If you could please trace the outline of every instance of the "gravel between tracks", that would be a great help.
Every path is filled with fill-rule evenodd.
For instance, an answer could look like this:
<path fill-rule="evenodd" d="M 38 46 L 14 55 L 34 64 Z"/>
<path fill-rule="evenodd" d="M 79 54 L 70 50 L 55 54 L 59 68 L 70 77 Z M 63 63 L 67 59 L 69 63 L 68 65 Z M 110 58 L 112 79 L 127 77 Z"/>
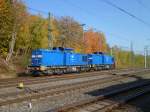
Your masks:
<path fill-rule="evenodd" d="M 72 79 L 67 80 L 69 79 L 60 80 L 62 79 L 58 80 L 60 79 L 56 80 L 53 80 L 49 82 L 45 81 L 47 82 L 43 82 L 39 83 L 41 82 L 34 84 L 35 83 L 28 85 L 25 84 L 27 83 L 24 83 L 26 87 L 28 87 L 34 90 L 45 87 L 47 87 L 66 84 L 76 83 L 84 81 L 96 79 L 100 79 L 108 77 L 110 77 L 113 75 L 109 74 L 112 72 L 112 74 L 115 73 L 119 74 L 117 75 L 122 74 L 128 74 L 128 71 L 123 70 L 121 71 L 117 71 L 113 70 L 113 71 L 105 71 L 101 73 L 100 71 L 99 75 L 94 75 L 94 76 L 91 74 L 96 74 L 94 73 L 98 74 L 98 72 L 90 72 L 91 76 L 93 77 L 88 77 L 90 76 L 86 77 L 86 75 L 86 74 L 90 74 L 89 73 L 83 73 L 83 75 L 85 75 L 85 77 L 80 78 L 76 77 Z M 17 83 L 16 86 L 1 88 L 0 89 L 0 95 L 2 94 L 6 94 L 12 92 L 17 92 L 17 93 L 21 91 L 24 91 L 16 88 L 17 87 Z M 18 80 L 17 80 L 18 83 L 22 82 Z M 102 73 L 105 73 L 105 75 L 103 74 L 102 76 Z M 134 70 L 133 71 L 134 73 Z M 42 78 L 43 80 L 43 77 Z"/>
<path fill-rule="evenodd" d="M 55 81 L 43 83 L 34 84 L 30 85 L 27 85 L 27 87 L 28 87 L 34 90 L 39 89 L 45 87 L 50 87 L 60 85 L 69 84 L 81 82 L 91 80 L 98 79 L 107 78 L 105 77 L 110 77 L 110 75 L 98 75 L 100 76 L 87 77 L 72 79 L 66 80 L 68 79 L 65 80 Z M 10 87 L 8 88 L 4 88 L 0 89 L 0 94 L 6 94 L 12 92 L 17 92 L 24 91 L 15 87 Z M 26 84 L 24 85 L 26 86 Z"/>
<path fill-rule="evenodd" d="M 43 112 L 56 107 L 58 106 L 62 106 L 62 105 L 71 103 L 79 101 L 85 99 L 93 97 L 93 96 L 88 95 L 83 93 L 90 91 L 91 91 L 102 88 L 109 87 L 111 85 L 115 85 L 130 82 L 134 81 L 140 78 L 146 79 L 150 79 L 150 76 L 147 74 L 144 75 L 136 77 L 132 77 L 124 79 L 117 81 L 116 81 L 105 83 L 98 85 L 91 86 L 87 88 L 85 88 L 78 90 L 73 91 L 69 91 L 65 93 L 62 93 L 55 95 L 44 98 L 41 98 L 37 100 L 26 101 L 18 104 L 13 104 L 0 107 L 0 112 L 35 112 Z M 72 79 L 65 81 L 67 80 L 51 82 L 40 84 L 29 85 L 31 86 L 29 87 L 33 89 L 42 88 L 48 86 L 53 86 L 65 84 L 76 83 L 85 81 L 89 80 L 100 79 L 107 77 L 110 77 L 110 75 L 99 75 L 101 76 L 97 76 L 85 78 Z M 12 89 L 11 93 L 14 89 L 15 92 L 16 90 L 19 91 L 15 88 L 9 88 L 9 89 L 7 92 L 7 88 L 2 91 L 4 92 L 1 92 L 2 88 L 0 91 L 0 93 L 4 93 L 9 92 Z M 32 105 L 33 107 L 31 111 L 28 106 L 29 102 L 32 102 Z"/>
<path fill-rule="evenodd" d="M 82 94 L 89 91 L 91 91 L 102 88 L 109 87 L 110 85 L 114 85 L 130 82 L 137 80 L 137 77 L 131 77 L 129 78 L 124 79 L 117 81 L 111 82 L 98 85 L 97 85 L 82 89 L 82 90 L 71 91 L 71 92 L 69 91 L 64 94 L 65 93 L 62 93 L 58 95 L 50 96 L 42 99 L 34 100 L 30 101 L 32 102 L 33 109 L 32 107 L 32 112 L 43 112 L 56 107 L 58 106 L 62 106 L 62 105 L 71 103 L 83 100 L 84 99 L 90 98 L 94 96 L 91 96 L 86 94 Z M 27 101 L 22 103 L 9 105 L 1 107 L 1 112 L 29 112 L 31 111 L 28 106 L 29 100 L 27 103 Z M 150 76 L 146 74 L 147 75 L 142 75 L 141 78 L 149 79 L 150 77 Z M 8 110 L 11 109 L 11 111 Z"/>

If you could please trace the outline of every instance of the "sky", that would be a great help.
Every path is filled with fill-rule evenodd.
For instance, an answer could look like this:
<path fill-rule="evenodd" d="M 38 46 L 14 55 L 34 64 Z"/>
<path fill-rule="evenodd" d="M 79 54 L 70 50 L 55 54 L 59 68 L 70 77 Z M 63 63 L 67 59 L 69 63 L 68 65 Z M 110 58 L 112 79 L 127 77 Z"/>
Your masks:
<path fill-rule="evenodd" d="M 107 4 L 101 0 L 23 0 L 25 4 L 29 7 L 28 10 L 31 14 L 38 14 L 40 13 L 43 17 L 47 18 L 48 14 L 46 13 L 50 12 L 56 17 L 66 16 L 70 16 L 74 18 L 74 19 L 82 24 L 86 24 L 84 27 L 85 31 L 86 30 L 91 27 L 96 31 L 101 31 L 106 35 L 107 43 L 111 46 L 112 46 L 116 45 L 125 50 L 130 50 L 130 45 L 132 41 L 133 45 L 134 52 L 139 53 L 143 53 L 144 51 L 144 46 L 149 45 L 150 45 L 150 0 L 107 0 L 109 1 L 124 9 L 129 12 L 133 14 L 147 23 L 145 24 L 144 24 L 115 8 Z M 44 13 L 36 11 L 32 10 L 33 9 L 43 11 Z"/>

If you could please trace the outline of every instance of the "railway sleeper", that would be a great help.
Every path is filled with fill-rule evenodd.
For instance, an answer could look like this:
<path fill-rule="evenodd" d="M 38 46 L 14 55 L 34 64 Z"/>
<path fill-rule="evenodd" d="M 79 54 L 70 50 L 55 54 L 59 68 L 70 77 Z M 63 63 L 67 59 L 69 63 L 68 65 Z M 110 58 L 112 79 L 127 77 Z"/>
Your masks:
<path fill-rule="evenodd" d="M 77 102 L 73 104 L 67 105 L 60 107 L 57 108 L 51 111 L 58 112 L 66 112 L 66 111 L 71 109 L 75 107 L 77 107 L 77 108 L 81 106 L 91 104 L 97 102 L 101 100 L 103 100 L 107 97 L 110 97 L 116 94 L 118 94 L 122 92 L 125 92 L 131 89 L 135 89 L 143 86 L 150 86 L 150 81 L 146 81 L 142 83 L 137 83 L 129 87 L 129 86 L 126 87 L 119 90 L 117 89 L 112 91 L 99 96 L 97 96 L 97 97 L 82 101 L 83 102 Z M 136 94 L 135 96 L 129 97 L 127 101 L 136 97 L 143 94 L 147 92 L 150 92 L 150 88 L 149 87 L 146 91 L 140 92 L 142 94 Z M 117 105 L 119 105 L 125 102 L 127 102 L 123 100 L 124 101 L 119 102 L 119 104 L 118 103 L 112 104 L 110 105 L 115 105 L 111 107 L 113 107 Z"/>

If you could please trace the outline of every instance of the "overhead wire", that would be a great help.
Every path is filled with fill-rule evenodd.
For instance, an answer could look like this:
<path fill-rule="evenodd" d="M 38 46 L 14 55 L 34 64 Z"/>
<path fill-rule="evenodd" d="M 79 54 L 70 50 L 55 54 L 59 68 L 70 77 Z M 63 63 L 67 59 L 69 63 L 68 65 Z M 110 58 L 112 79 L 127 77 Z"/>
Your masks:
<path fill-rule="evenodd" d="M 41 10 L 29 7 L 30 6 L 26 6 L 28 9 L 33 11 L 47 15 L 48 15 L 49 12 L 48 12 Z M 76 44 L 78 40 L 77 38 L 73 38 L 75 39 L 71 41 L 75 42 L 74 43 L 75 48 L 77 45 Z M 54 17 L 54 16 L 53 15 L 53 17 Z"/>
<path fill-rule="evenodd" d="M 29 10 L 33 10 L 31 11 L 38 12 L 40 14 L 42 14 L 48 16 L 49 13 L 50 13 L 52 18 L 56 17 L 58 17 L 51 12 L 47 12 L 42 10 L 41 10 L 30 7 L 26 5 L 26 8 Z"/>
<path fill-rule="evenodd" d="M 48 12 L 36 9 L 32 8 L 28 6 L 27 7 L 26 5 L 27 9 L 37 12 L 44 14 L 47 14 L 48 16 Z"/>
<path fill-rule="evenodd" d="M 142 23 L 148 27 L 150 28 L 150 23 L 147 22 L 133 14 L 129 12 L 129 11 L 122 8 L 112 2 L 111 2 L 107 0 L 99 0 L 107 4 L 108 5 L 109 5 L 124 13 L 129 16 L 138 21 Z"/>
<path fill-rule="evenodd" d="M 69 1 L 65 2 L 75 7 L 80 9 L 81 10 L 82 10 L 88 14 L 90 14 L 91 17 L 91 13 L 94 17 L 94 14 L 93 13 L 86 10 L 85 10 L 79 6 L 78 5 L 74 5 L 72 2 L 67 2 Z M 27 8 L 33 11 L 34 11 L 44 14 L 48 15 L 48 12 L 37 9 L 29 7 L 30 6 L 26 6 Z M 113 36 L 116 36 L 121 37 L 121 40 L 122 39 L 128 41 L 130 39 L 122 38 L 122 37 L 122 36 L 119 36 L 115 34 L 110 32 L 106 32 L 107 33 Z M 105 32 L 105 31 L 100 30 L 100 32 Z M 89 25 L 88 28 L 90 28 Z M 86 26 L 87 26 L 87 25 L 86 24 Z M 99 30 L 98 29 L 98 31 L 99 31 Z"/>
<path fill-rule="evenodd" d="M 115 33 L 107 32 L 100 30 L 101 31 L 100 32 L 104 32 L 109 34 L 113 36 L 122 37 L 120 38 L 119 39 L 127 41 L 128 41 L 130 40 L 119 35 L 113 34 Z M 48 15 L 48 12 L 41 10 L 40 10 L 33 8 L 27 6 L 27 8 L 33 11 L 34 11 L 44 14 Z M 73 4 L 71 5 L 78 8 L 81 6 L 74 5 Z M 92 13 L 91 11 L 90 13 L 88 12 L 87 12 L 88 14 Z M 86 12 L 86 11 L 85 9 L 84 12 Z M 82 9 L 84 8 L 79 8 L 81 9 Z M 99 30 L 97 30 L 98 32 L 99 32 Z M 69 2 L 69 4 L 70 4 L 70 3 Z M 93 13 L 93 15 L 94 15 L 94 14 Z M 86 24 L 86 26 L 87 26 L 87 25 Z M 88 27 L 89 27 L 89 26 L 88 25 Z M 76 40 L 76 39 L 75 38 L 75 40 Z"/>
<path fill-rule="evenodd" d="M 78 5 L 74 4 L 68 0 L 64 0 L 65 2 L 70 5 L 83 11 L 89 15 L 91 16 L 91 15 L 95 17 L 95 15 L 92 11 L 86 10 Z M 119 37 L 121 37 L 122 40 L 129 41 L 129 39 L 123 37 L 123 36 L 119 36 L 117 35 Z M 116 34 L 109 32 L 105 32 L 111 34 L 112 36 L 116 36 L 116 35 Z M 97 31 L 104 32 L 106 31 L 99 30 Z M 89 25 L 88 28 L 90 28 Z M 66 1 L 67 1 L 68 2 L 66 2 Z M 86 26 L 87 26 L 87 25 L 86 24 Z M 94 27 L 94 29 L 95 29 L 95 28 Z"/>

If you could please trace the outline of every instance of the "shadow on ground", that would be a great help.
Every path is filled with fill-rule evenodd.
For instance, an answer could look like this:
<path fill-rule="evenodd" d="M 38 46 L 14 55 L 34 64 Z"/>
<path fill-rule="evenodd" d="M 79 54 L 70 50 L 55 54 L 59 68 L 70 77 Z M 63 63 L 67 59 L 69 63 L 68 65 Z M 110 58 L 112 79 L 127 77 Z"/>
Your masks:
<path fill-rule="evenodd" d="M 140 77 L 136 76 L 130 76 L 132 77 L 136 79 L 136 80 L 131 82 L 119 84 L 107 87 L 102 89 L 98 89 L 90 92 L 84 93 L 90 95 L 90 96 L 94 96 L 107 95 L 107 96 L 105 97 L 113 101 L 118 102 L 119 102 L 118 97 L 117 99 L 118 95 L 117 97 L 113 97 L 113 98 L 106 94 L 111 92 L 113 92 L 111 91 L 115 89 L 116 90 L 123 89 L 121 88 L 132 86 L 132 85 L 141 83 L 148 82 L 150 83 L 150 79 L 144 79 Z M 134 99 L 126 103 L 132 106 L 137 108 L 137 112 L 150 112 L 150 92 L 146 94 L 144 94 L 144 95 Z M 123 93 L 122 91 L 121 95 Z M 115 110 L 111 111 L 113 112 Z M 130 112 L 129 110 L 128 112 Z"/>

